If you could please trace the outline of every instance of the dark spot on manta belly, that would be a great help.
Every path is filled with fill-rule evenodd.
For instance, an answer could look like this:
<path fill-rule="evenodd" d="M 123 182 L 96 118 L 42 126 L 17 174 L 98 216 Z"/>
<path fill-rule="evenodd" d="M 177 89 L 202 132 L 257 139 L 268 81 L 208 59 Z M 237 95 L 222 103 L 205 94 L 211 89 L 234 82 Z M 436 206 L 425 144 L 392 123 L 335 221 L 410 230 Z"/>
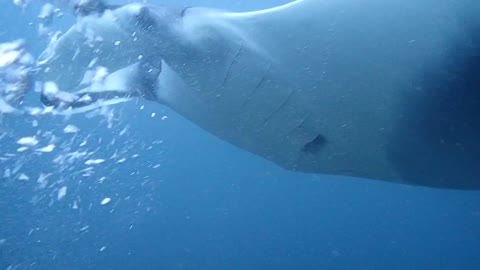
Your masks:
<path fill-rule="evenodd" d="M 323 146 L 327 143 L 327 139 L 322 134 L 318 134 L 312 141 L 307 143 L 303 146 L 302 151 L 307 152 L 305 153 L 315 154 L 319 152 Z"/>

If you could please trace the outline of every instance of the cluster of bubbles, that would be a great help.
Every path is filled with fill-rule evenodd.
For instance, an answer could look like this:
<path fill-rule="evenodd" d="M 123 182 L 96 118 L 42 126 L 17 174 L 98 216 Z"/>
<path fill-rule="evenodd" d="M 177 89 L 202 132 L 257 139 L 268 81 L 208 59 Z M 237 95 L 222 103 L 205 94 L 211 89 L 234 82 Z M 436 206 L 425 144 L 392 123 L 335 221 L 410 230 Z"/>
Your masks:
<path fill-rule="evenodd" d="M 69 92 L 61 91 L 54 81 L 44 82 L 34 82 L 35 72 L 42 72 L 42 68 L 43 58 L 49 59 L 49 48 L 52 48 L 51 44 L 55 43 L 61 36 L 61 31 L 55 31 L 53 25 L 54 17 L 63 17 L 63 12 L 56 6 L 59 6 L 73 10 L 75 16 L 81 17 L 103 11 L 107 6 L 103 0 L 44 0 L 48 1 L 42 6 L 38 15 L 38 33 L 40 38 L 46 38 L 48 43 L 50 44 L 44 52 L 35 63 L 31 54 L 26 51 L 25 46 L 25 41 L 21 39 L 6 43 L 0 44 L 0 116 L 11 113 L 32 113 L 36 114 L 57 113 L 51 108 L 47 108 L 43 112 L 37 108 L 31 108 L 25 107 L 21 110 L 17 109 L 27 92 L 34 88 L 38 92 L 42 92 L 42 102 L 47 105 L 55 105 L 61 107 L 62 104 L 67 106 L 74 101 L 81 103 L 90 104 L 89 95 L 79 97 Z M 100 66 L 96 66 L 96 60 L 94 57 L 89 65 L 86 73 L 84 79 L 81 84 L 91 88 L 103 85 L 103 81 L 108 74 L 108 70 Z M 22 8 L 27 8 L 31 1 L 27 0 L 14 0 L 14 4 Z M 119 99 L 113 102 L 114 104 L 125 101 Z M 90 110 L 90 108 L 84 108 L 84 110 Z M 76 100 L 82 98 L 86 100 Z"/>
<path fill-rule="evenodd" d="M 82 213 L 82 220 L 71 220 L 68 232 L 76 232 L 75 238 L 89 233 L 95 225 L 86 221 L 84 213 L 103 211 L 110 213 L 122 206 L 131 216 L 130 220 L 126 221 L 128 230 L 132 230 L 134 215 L 149 212 L 152 206 L 152 185 L 158 179 L 151 179 L 143 170 L 155 170 L 161 167 L 158 158 L 147 165 L 143 158 L 143 154 L 155 151 L 156 155 L 161 154 L 161 140 L 146 142 L 137 139 L 132 139 L 135 135 L 130 126 L 122 121 L 122 109 L 102 106 L 81 115 L 89 122 L 97 123 L 97 128 L 105 128 L 111 131 L 102 135 L 92 133 L 89 129 L 68 120 L 75 117 L 67 112 L 59 116 L 51 116 L 59 113 L 54 108 L 46 106 L 29 107 L 24 104 L 24 98 L 30 90 L 42 91 L 59 96 L 60 91 L 54 82 L 35 82 L 36 69 L 34 56 L 27 51 L 25 40 L 20 39 L 0 44 L 0 144 L 3 145 L 0 155 L 0 188 L 28 188 L 21 199 L 28 205 L 34 206 L 43 217 L 51 209 L 58 209 L 50 215 L 58 214 L 59 206 L 69 212 Z M 60 36 L 60 32 L 55 30 L 53 26 L 54 18 L 64 15 L 58 7 L 72 7 L 77 15 L 82 15 L 103 5 L 103 1 L 87 0 L 52 0 L 42 6 L 38 16 L 38 24 L 39 36 L 53 42 Z M 20 242 L 7 235 L 0 235 L 0 249 L 34 245 L 43 232 L 47 234 L 54 229 L 55 223 L 32 224 L 30 229 L 25 232 L 25 240 Z M 92 72 L 88 83 L 93 85 L 108 75 L 108 71 L 96 65 L 93 59 L 89 67 Z M 20 122 L 30 126 L 21 130 L 9 130 L 1 119 L 6 117 L 14 120 L 16 126 Z M 24 9 L 30 4 L 30 0 L 14 0 L 14 4 Z M 46 117 L 60 117 L 69 122 L 52 123 Z M 100 243 L 97 248 L 99 252 L 104 252 L 107 244 Z M 12 269 L 24 269 L 20 263 L 8 266 Z M 134 179 L 126 189 L 126 179 Z M 122 174 L 114 174 L 122 166 L 127 166 L 122 168 Z M 15 257 L 9 261 L 18 261 Z M 49 247 L 52 251 L 57 247 Z"/>
<path fill-rule="evenodd" d="M 19 39 L 0 44 L 0 115 L 15 113 L 24 113 L 17 108 L 22 104 L 25 96 L 35 85 L 34 72 L 35 74 L 35 61 L 33 55 L 27 51 L 25 39 Z M 62 17 L 63 13 L 51 3 L 46 3 L 42 6 L 38 16 L 38 33 L 41 38 L 47 38 L 54 41 L 61 33 L 52 29 L 52 25 L 54 16 Z M 24 9 L 28 7 L 31 1 L 27 0 L 14 0 L 14 4 Z"/>
<path fill-rule="evenodd" d="M 85 7 L 98 5 L 100 3 L 104 1 L 100 0 L 49 0 L 45 2 L 47 2 L 55 5 L 62 6 L 72 6 L 70 7 L 79 6 L 85 6 Z M 13 0 L 14 5 L 19 6 L 17 7 L 26 8 L 30 3 L 31 5 L 31 0 Z"/>
<path fill-rule="evenodd" d="M 42 252 L 43 248 L 55 254 L 62 252 L 57 242 L 61 241 L 82 243 L 83 239 L 87 239 L 102 232 L 107 237 L 91 243 L 77 245 L 86 245 L 92 250 L 101 253 L 112 244 L 105 229 L 113 224 L 126 233 L 135 231 L 136 220 L 149 213 L 154 206 L 154 194 L 158 179 L 154 177 L 162 163 L 157 159 L 147 162 L 145 156 L 160 156 L 162 149 L 162 141 L 145 142 L 138 139 L 133 129 L 122 121 L 122 109 L 105 107 L 82 116 L 97 124 L 97 130 L 106 129 L 110 132 L 92 133 L 91 128 L 73 121 L 50 123 L 47 118 L 29 116 L 23 121 L 30 122 L 31 128 L 8 133 L 0 131 L 0 144 L 3 145 L 0 155 L 0 184 L 2 200 L 15 204 L 13 213 L 7 215 L 8 208 L 2 208 L 3 225 L 0 234 L 0 252 L 4 251 L 8 254 L 3 256 L 13 269 L 30 269 L 31 264 L 56 262 L 57 257 Z M 23 252 L 14 252 L 19 246 L 31 248 L 21 248 L 32 252 L 32 257 L 25 257 Z M 30 217 L 22 216 L 25 212 L 31 213 Z M 45 247 L 33 252 L 34 247 Z M 21 222 L 18 227 L 10 225 Z M 9 194 L 4 192 L 9 189 Z"/>
<path fill-rule="evenodd" d="M 14 41 L 0 44 L 0 113 L 13 113 L 17 111 L 14 106 L 20 105 L 27 91 L 32 87 L 32 75 L 31 73 L 34 62 L 33 57 L 30 53 L 28 53 L 25 47 L 25 41 L 21 39 Z"/>

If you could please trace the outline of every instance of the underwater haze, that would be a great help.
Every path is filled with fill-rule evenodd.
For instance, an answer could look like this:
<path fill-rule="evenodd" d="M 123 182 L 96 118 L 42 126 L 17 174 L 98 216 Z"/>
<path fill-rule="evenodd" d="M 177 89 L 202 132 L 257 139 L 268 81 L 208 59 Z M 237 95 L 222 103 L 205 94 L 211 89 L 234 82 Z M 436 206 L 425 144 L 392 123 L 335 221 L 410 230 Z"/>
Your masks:
<path fill-rule="evenodd" d="M 41 269 L 117 269 L 248 270 L 256 269 L 294 270 L 326 269 L 339 270 L 413 269 L 438 270 L 480 270 L 480 192 L 433 189 L 354 178 L 325 176 L 290 172 L 218 139 L 165 107 L 151 102 L 139 100 L 103 108 L 89 113 L 69 116 L 0 116 L 0 270 Z M 0 0 L 0 44 L 21 38 L 26 40 L 28 50 L 37 57 L 49 42 L 38 35 L 37 15 L 44 2 L 36 0 L 25 9 L 15 6 L 11 0 Z M 288 0 L 240 0 L 234 1 L 194 0 L 188 1 L 150 0 L 149 3 L 173 6 L 205 6 L 237 11 L 255 10 L 285 4 Z M 56 18 L 56 26 L 65 31 L 75 19 L 65 9 L 63 18 Z M 31 91 L 24 102 L 29 105 L 39 106 L 38 93 Z M 121 4 L 128 1 L 110 1 Z"/>

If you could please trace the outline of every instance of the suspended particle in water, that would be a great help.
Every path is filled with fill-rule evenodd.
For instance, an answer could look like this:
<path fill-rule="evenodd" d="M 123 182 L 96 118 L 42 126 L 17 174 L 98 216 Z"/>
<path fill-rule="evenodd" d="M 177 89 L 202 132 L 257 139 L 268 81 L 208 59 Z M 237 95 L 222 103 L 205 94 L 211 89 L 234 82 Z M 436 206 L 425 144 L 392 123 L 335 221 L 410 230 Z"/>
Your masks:
<path fill-rule="evenodd" d="M 64 186 L 62 187 L 58 190 L 57 199 L 57 200 L 61 200 L 62 198 L 66 196 L 67 192 L 67 188 L 68 187 Z"/>
<path fill-rule="evenodd" d="M 106 161 L 103 159 L 89 159 L 91 160 L 87 160 L 85 163 L 85 165 L 95 165 L 100 164 Z"/>
<path fill-rule="evenodd" d="M 55 145 L 51 144 L 50 145 L 37 149 L 34 151 L 46 153 L 52 152 L 55 148 Z"/>
<path fill-rule="evenodd" d="M 66 126 L 63 131 L 65 132 L 63 133 L 77 133 L 80 129 L 77 127 L 73 125 L 70 125 L 70 124 Z"/>
<path fill-rule="evenodd" d="M 105 205 L 109 203 L 111 200 L 111 198 L 107 197 L 105 198 L 101 201 L 101 205 Z"/>
<path fill-rule="evenodd" d="M 29 137 L 24 137 L 19 139 L 16 143 L 21 145 L 29 147 L 33 147 L 38 144 L 38 140 L 33 136 Z"/>

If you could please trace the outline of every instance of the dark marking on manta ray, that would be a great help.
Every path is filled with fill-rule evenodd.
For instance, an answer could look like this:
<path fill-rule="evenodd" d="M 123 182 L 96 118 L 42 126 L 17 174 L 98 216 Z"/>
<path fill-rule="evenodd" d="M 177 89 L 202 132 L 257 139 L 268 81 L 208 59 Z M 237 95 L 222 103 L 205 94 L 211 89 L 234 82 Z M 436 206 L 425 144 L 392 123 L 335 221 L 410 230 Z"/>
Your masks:
<path fill-rule="evenodd" d="M 286 105 L 293 95 L 294 95 L 295 91 L 292 90 L 287 96 L 284 101 L 282 101 L 277 108 L 276 108 L 268 115 L 264 121 L 263 125 L 261 126 L 263 127 L 267 126 L 268 123 L 271 118 Z"/>
<path fill-rule="evenodd" d="M 321 134 L 318 134 L 312 141 L 307 143 L 303 146 L 302 151 L 303 151 L 310 154 L 317 154 L 321 149 L 328 141 L 327 141 L 326 137 Z"/>
<path fill-rule="evenodd" d="M 235 55 L 227 69 L 227 71 L 222 83 L 222 89 L 226 88 L 225 87 L 226 81 L 227 83 L 229 76 L 230 78 L 231 70 L 232 68 L 235 63 L 238 59 L 244 48 L 243 44 L 241 44 L 240 47 Z"/>
<path fill-rule="evenodd" d="M 267 79 L 267 76 L 270 70 L 271 65 L 270 63 L 266 71 L 262 77 L 258 82 L 253 89 L 248 95 L 244 102 L 241 104 L 240 108 L 243 109 L 251 99 L 252 95 L 264 84 Z"/>

